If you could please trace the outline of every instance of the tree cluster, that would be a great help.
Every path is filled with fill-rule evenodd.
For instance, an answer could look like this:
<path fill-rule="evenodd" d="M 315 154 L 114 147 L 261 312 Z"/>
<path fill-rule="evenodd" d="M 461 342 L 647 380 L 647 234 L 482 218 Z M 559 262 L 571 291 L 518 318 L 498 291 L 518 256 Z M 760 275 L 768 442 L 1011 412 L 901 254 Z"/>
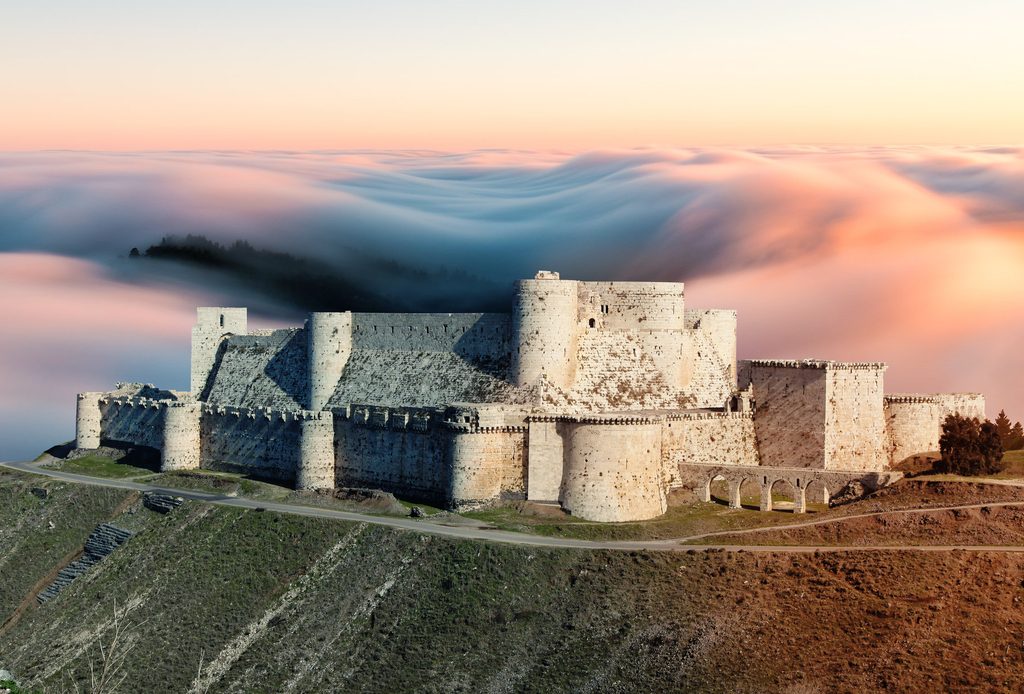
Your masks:
<path fill-rule="evenodd" d="M 994 474 L 1001 471 L 1004 467 L 1002 460 L 1004 451 L 996 424 L 988 420 L 982 421 L 977 418 L 969 418 L 954 414 L 947 416 L 943 424 L 940 445 L 941 459 L 937 466 L 940 472 L 969 476 Z"/>
<path fill-rule="evenodd" d="M 1004 410 L 1001 410 L 995 421 L 995 425 L 1001 442 L 1005 451 L 1024 449 L 1024 428 L 1019 421 L 1012 425 Z"/>

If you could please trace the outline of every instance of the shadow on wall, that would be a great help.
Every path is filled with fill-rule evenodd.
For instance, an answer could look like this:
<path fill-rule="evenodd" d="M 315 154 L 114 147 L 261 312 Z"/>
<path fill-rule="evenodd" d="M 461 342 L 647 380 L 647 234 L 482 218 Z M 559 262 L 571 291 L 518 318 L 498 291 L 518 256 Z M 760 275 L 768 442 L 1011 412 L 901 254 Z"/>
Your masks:
<path fill-rule="evenodd" d="M 198 399 L 204 402 L 209 400 L 213 385 L 217 380 L 220 369 L 228 346 L 227 341 L 223 339 L 223 335 L 214 359 L 213 365 L 207 377 L 207 379 L 201 392 L 198 396 Z"/>
<path fill-rule="evenodd" d="M 509 381 L 510 376 L 512 341 L 511 318 L 506 314 L 482 314 L 468 330 L 455 341 L 453 348 L 454 353 L 475 366 L 484 373 L 500 380 Z"/>
<path fill-rule="evenodd" d="M 308 406 L 306 394 L 308 375 L 308 359 L 307 336 L 305 329 L 295 331 L 268 361 L 264 371 L 265 375 L 284 392 L 291 395 L 296 401 Z"/>
<path fill-rule="evenodd" d="M 202 419 L 201 427 L 204 446 L 202 468 L 233 472 L 241 472 L 256 478 L 289 483 L 294 482 L 300 447 L 300 431 L 297 422 L 283 420 L 279 417 L 268 417 L 261 414 L 231 414 L 206 415 Z"/>

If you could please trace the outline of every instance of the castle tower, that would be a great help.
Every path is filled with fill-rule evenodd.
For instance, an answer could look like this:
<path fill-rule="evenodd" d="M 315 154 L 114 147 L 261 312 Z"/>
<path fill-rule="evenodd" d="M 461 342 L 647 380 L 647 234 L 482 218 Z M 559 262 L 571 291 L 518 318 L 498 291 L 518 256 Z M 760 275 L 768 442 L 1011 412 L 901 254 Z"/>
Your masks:
<path fill-rule="evenodd" d="M 94 449 L 100 447 L 101 425 L 101 411 L 99 401 L 102 393 L 95 392 L 78 393 L 76 415 L 76 447 L 82 449 Z"/>
<path fill-rule="evenodd" d="M 557 272 L 539 271 L 533 280 L 516 281 L 512 318 L 513 330 L 512 381 L 521 386 L 533 384 L 543 375 L 552 383 L 564 389 L 570 389 L 575 379 L 578 312 L 578 283 L 574 281 L 561 281 Z"/>
<path fill-rule="evenodd" d="M 320 410 L 324 408 L 334 393 L 345 366 L 351 354 L 352 346 L 352 312 L 334 313 L 320 312 L 311 314 L 306 324 L 308 347 L 308 382 L 307 405 L 310 410 Z"/>
<path fill-rule="evenodd" d="M 190 392 L 199 397 L 207 385 L 207 381 L 215 363 L 219 347 L 223 338 L 231 334 L 244 335 L 247 331 L 247 308 L 199 307 L 197 311 L 197 322 L 192 331 Z"/>
<path fill-rule="evenodd" d="M 330 489 L 335 486 L 334 422 L 332 413 L 328 411 L 305 412 L 300 422 L 301 429 L 299 462 L 296 474 L 295 489 L 302 490 Z"/>
<path fill-rule="evenodd" d="M 616 420 L 573 423 L 569 425 L 560 501 L 563 508 L 575 516 L 595 521 L 610 522 L 645 520 L 659 516 L 667 510 L 667 504 L 661 469 L 662 439 L 662 426 L 660 422 L 637 418 L 629 420 Z"/>
<path fill-rule="evenodd" d="M 202 406 L 196 402 L 179 402 L 167 403 L 164 415 L 163 442 L 161 453 L 161 471 L 198 469 L 200 466 L 201 440 L 200 419 Z"/>

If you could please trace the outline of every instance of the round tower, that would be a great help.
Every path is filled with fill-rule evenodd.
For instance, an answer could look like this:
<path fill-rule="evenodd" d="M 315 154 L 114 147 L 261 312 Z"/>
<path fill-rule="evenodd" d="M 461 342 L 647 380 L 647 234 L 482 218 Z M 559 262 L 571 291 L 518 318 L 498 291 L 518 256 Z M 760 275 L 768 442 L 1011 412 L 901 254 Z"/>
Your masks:
<path fill-rule="evenodd" d="M 165 407 L 163 433 L 163 442 L 161 454 L 161 471 L 198 469 L 200 465 L 200 455 L 201 437 L 200 428 L 201 404 L 194 402 L 169 402 Z"/>
<path fill-rule="evenodd" d="M 300 440 L 299 462 L 296 473 L 295 488 L 301 490 L 332 489 L 335 485 L 334 421 L 330 411 L 305 412 L 300 422 L 301 431 Z"/>
<path fill-rule="evenodd" d="M 574 281 L 562 281 L 556 272 L 541 271 L 531 280 L 516 281 L 512 318 L 513 323 L 512 381 L 521 386 L 533 384 L 543 375 L 552 383 L 564 389 L 571 388 L 575 378 L 578 311 L 578 283 Z"/>
<path fill-rule="evenodd" d="M 320 410 L 324 408 L 334 393 L 352 350 L 352 316 L 351 312 L 337 313 L 318 312 L 310 314 L 306 325 L 308 345 L 308 409 L 313 410 Z"/>
<path fill-rule="evenodd" d="M 94 449 L 100 447 L 101 427 L 101 411 L 99 401 L 102 393 L 96 392 L 79 393 L 77 397 L 76 420 L 76 447 L 82 449 Z"/>
<path fill-rule="evenodd" d="M 647 520 L 665 513 L 667 505 L 661 470 L 661 423 L 638 420 L 634 421 L 601 423 L 572 423 L 569 428 L 560 502 L 563 508 L 575 516 L 594 521 L 613 522 Z"/>

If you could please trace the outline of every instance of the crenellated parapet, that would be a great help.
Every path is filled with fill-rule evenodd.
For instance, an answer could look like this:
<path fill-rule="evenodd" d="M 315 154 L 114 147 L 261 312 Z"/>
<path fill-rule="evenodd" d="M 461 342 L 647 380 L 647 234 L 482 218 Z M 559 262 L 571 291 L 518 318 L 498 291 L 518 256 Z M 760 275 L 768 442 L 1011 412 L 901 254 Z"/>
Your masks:
<path fill-rule="evenodd" d="M 887 404 L 939 404 L 939 398 L 934 395 L 922 394 L 886 394 L 883 401 Z"/>
<path fill-rule="evenodd" d="M 847 362 L 827 360 L 806 359 L 798 360 L 770 359 L 749 360 L 749 365 L 757 367 L 806 369 L 849 370 L 863 370 L 884 371 L 887 367 L 885 362 Z"/>

